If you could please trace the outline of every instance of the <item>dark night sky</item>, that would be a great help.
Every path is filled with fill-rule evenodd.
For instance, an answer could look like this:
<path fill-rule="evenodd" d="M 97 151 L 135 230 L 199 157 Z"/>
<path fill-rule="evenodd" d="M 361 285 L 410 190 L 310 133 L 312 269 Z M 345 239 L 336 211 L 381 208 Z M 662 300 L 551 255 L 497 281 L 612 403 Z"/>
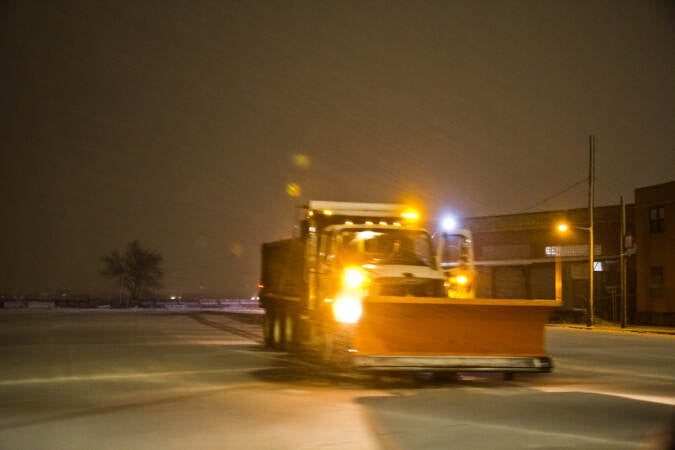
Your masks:
<path fill-rule="evenodd" d="M 413 199 L 423 203 L 429 216 L 449 210 L 463 217 L 586 206 L 584 182 L 560 196 L 554 195 L 588 175 L 588 134 L 596 135 L 598 204 L 618 204 L 620 194 L 632 202 L 634 189 L 675 179 L 675 9 L 671 1 L 305 1 L 4 1 L 0 5 L 0 119 L 2 124 L 0 198 L 2 202 L 0 292 L 100 291 L 111 286 L 98 275 L 99 257 L 135 239 L 165 255 L 165 292 L 202 291 L 231 295 L 252 296 L 257 285 L 260 242 L 290 236 L 294 205 L 309 199 L 391 202 Z M 297 182 L 303 190 L 299 200 L 285 194 L 289 182 Z"/>

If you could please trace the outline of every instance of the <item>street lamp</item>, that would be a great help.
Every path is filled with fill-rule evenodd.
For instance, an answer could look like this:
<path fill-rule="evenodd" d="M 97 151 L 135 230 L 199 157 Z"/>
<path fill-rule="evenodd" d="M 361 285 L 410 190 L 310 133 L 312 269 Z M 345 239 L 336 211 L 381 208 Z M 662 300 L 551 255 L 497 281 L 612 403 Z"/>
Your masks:
<path fill-rule="evenodd" d="M 566 223 L 561 223 L 556 226 L 557 230 L 561 232 L 566 232 L 572 229 L 584 230 L 589 232 L 589 299 L 588 303 L 587 326 L 591 327 L 594 323 L 594 233 L 592 223 L 590 227 L 585 227 L 571 226 Z"/>

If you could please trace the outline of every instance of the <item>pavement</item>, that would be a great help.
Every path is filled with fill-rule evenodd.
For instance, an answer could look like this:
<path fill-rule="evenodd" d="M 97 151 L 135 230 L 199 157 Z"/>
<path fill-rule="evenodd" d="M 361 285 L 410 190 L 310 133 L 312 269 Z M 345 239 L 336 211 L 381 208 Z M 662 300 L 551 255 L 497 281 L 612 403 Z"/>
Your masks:
<path fill-rule="evenodd" d="M 675 335 L 675 327 L 659 326 L 635 325 L 629 324 L 622 328 L 619 323 L 606 321 L 599 319 L 591 326 L 587 326 L 586 324 L 570 323 L 556 323 L 548 324 L 547 327 L 558 328 L 567 328 L 589 331 L 643 334 L 672 335 Z"/>

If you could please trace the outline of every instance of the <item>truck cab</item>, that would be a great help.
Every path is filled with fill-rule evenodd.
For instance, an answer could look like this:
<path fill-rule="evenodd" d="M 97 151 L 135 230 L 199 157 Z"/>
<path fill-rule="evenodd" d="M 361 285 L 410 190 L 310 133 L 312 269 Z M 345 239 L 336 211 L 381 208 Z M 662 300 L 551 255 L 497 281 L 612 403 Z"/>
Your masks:
<path fill-rule="evenodd" d="M 342 224 L 329 226 L 321 233 L 318 256 L 318 298 L 325 303 L 334 303 L 334 311 L 342 310 L 339 304 L 352 303 L 356 305 L 366 296 L 394 296 L 441 297 L 445 295 L 445 276 L 438 266 L 433 250 L 432 241 L 426 230 L 418 228 L 406 228 L 399 225 Z"/>
<path fill-rule="evenodd" d="M 426 230 L 416 226 L 418 215 L 412 208 L 404 205 L 322 201 L 310 201 L 300 224 L 300 237 L 263 244 L 262 278 L 259 296 L 266 313 L 265 335 L 267 344 L 277 348 L 286 348 L 296 345 L 316 347 L 316 338 L 326 334 L 326 328 L 339 324 L 354 324 L 360 319 L 364 298 L 369 297 L 391 296 L 417 298 L 422 297 L 447 297 L 446 276 L 439 265 L 432 239 Z"/>

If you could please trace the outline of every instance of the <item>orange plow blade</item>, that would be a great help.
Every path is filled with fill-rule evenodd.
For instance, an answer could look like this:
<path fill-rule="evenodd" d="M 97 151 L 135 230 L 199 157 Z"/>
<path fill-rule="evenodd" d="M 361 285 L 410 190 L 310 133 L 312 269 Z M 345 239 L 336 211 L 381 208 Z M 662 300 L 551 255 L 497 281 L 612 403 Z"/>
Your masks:
<path fill-rule="evenodd" d="M 356 368 L 366 370 L 433 370 L 498 371 L 529 371 L 548 372 L 552 366 L 550 359 L 546 355 L 544 345 L 544 332 L 551 310 L 560 305 L 553 300 L 503 300 L 391 297 L 366 297 L 363 306 L 363 314 L 352 336 L 352 360 Z"/>

